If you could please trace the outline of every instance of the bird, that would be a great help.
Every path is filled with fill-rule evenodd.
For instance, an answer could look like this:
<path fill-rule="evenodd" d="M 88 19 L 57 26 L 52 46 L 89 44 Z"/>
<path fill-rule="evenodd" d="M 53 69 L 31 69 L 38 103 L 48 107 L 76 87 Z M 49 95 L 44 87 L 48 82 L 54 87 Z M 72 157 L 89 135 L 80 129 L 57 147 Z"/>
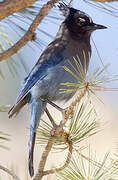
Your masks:
<path fill-rule="evenodd" d="M 48 45 L 39 58 L 37 62 L 27 77 L 25 78 L 23 87 L 14 105 L 10 110 L 8 114 L 9 114 L 9 118 L 18 113 L 26 104 L 30 104 L 31 108 L 30 132 L 29 147 L 29 162 L 28 160 L 29 168 L 29 173 L 31 177 L 34 175 L 33 160 L 33 155 L 36 135 L 36 131 L 39 125 L 40 119 L 42 115 L 45 111 L 47 104 L 46 100 L 53 103 L 61 101 L 68 101 L 74 96 L 75 92 L 71 93 L 64 93 L 62 94 L 58 92 L 61 87 L 61 83 L 71 82 L 72 83 L 77 83 L 78 80 L 69 73 L 65 71 L 64 66 L 71 68 L 69 62 L 75 67 L 75 65 L 72 58 L 78 56 L 85 72 L 88 70 L 89 63 L 91 54 L 91 50 L 90 39 L 92 32 L 98 29 L 105 29 L 106 27 L 102 25 L 95 24 L 90 16 L 84 12 L 69 6 L 64 3 L 59 3 L 58 6 L 64 17 L 64 21 L 62 22 L 56 35 L 53 41 Z"/>

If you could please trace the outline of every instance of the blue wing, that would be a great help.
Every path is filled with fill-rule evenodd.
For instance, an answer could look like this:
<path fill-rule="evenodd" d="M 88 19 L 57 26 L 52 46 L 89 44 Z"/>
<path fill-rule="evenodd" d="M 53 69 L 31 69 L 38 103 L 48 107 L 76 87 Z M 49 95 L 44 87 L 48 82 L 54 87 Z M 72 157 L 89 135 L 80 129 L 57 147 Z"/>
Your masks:
<path fill-rule="evenodd" d="M 15 105 L 17 105 L 26 95 L 30 90 L 38 81 L 44 79 L 42 78 L 46 77 L 49 71 L 46 71 L 50 68 L 57 65 L 58 64 L 67 57 L 65 52 L 65 48 L 64 44 L 60 46 L 56 45 L 57 43 L 54 44 L 54 40 L 53 43 L 49 45 L 43 53 L 38 61 L 27 78 L 26 77 L 26 81 L 22 90 L 17 100 Z"/>

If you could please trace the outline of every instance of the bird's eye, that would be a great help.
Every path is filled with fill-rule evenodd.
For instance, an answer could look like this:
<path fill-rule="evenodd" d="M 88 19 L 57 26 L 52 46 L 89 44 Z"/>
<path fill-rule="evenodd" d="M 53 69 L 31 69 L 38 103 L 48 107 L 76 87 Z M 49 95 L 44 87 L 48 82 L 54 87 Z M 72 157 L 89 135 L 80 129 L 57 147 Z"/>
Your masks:
<path fill-rule="evenodd" d="M 76 21 L 77 25 L 82 26 L 86 23 L 86 20 L 82 18 L 78 18 Z"/>

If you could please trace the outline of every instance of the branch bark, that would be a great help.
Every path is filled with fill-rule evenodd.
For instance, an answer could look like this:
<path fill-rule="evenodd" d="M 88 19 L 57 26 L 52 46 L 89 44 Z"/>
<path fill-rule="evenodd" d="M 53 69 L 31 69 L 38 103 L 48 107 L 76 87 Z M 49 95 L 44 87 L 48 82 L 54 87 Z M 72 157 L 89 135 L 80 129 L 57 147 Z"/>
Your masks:
<path fill-rule="evenodd" d="M 55 136 L 54 136 L 50 138 L 44 152 L 43 153 L 41 160 L 39 165 L 38 172 L 34 178 L 33 180 L 41 180 L 41 179 L 43 175 L 43 170 L 45 166 L 48 155 L 51 150 L 53 145 L 55 142 L 57 137 Z"/>
<path fill-rule="evenodd" d="M 11 15 L 16 12 L 20 12 L 19 11 L 24 9 L 32 5 L 36 0 L 6 0 L 2 2 L 0 2 L 0 20 L 1 20 L 9 16 L 10 15 Z"/>
<path fill-rule="evenodd" d="M 42 178 L 45 174 L 42 174 L 45 172 L 43 171 L 47 160 L 49 154 L 52 148 L 52 147 L 54 144 L 57 138 L 57 137 L 61 136 L 64 132 L 63 127 L 67 120 L 66 118 L 66 120 L 62 120 L 59 125 L 60 126 L 54 127 L 53 128 L 51 134 L 53 134 L 51 138 L 49 140 L 47 144 L 44 152 L 43 152 L 41 160 L 39 166 L 38 171 L 36 175 L 33 180 L 41 180 Z M 69 147 L 69 151 L 71 152 L 72 150 L 73 149 Z"/>
<path fill-rule="evenodd" d="M 40 11 L 30 26 L 28 30 L 24 36 L 13 46 L 4 52 L 2 53 L 0 53 L 0 61 L 7 59 L 12 56 L 12 55 L 16 53 L 24 46 L 30 41 L 34 39 L 35 34 L 34 33 L 36 29 L 43 19 L 48 13 L 56 2 L 60 1 L 58 0 L 51 0 L 46 3 L 48 4 L 46 4 L 42 7 Z"/>
<path fill-rule="evenodd" d="M 4 167 L 0 165 L 0 170 L 2 170 L 6 172 L 7 174 L 11 175 L 14 180 L 20 180 L 19 177 L 18 177 L 10 170 L 5 167 Z"/>
<path fill-rule="evenodd" d="M 44 171 L 43 174 L 43 176 L 51 174 L 55 174 L 53 173 L 58 172 L 64 170 L 69 164 L 71 160 L 72 154 L 72 148 L 73 150 L 72 145 L 71 143 L 69 146 L 69 151 L 65 162 L 63 166 L 58 168 L 53 169 Z"/>
<path fill-rule="evenodd" d="M 0 2 L 0 20 L 1 20 L 9 16 L 10 15 L 11 15 L 16 12 L 20 12 L 19 11 L 31 6 L 31 5 L 37 1 L 38 0 L 5 0 L 2 2 Z M 93 0 L 91 1 L 100 2 L 109 2 L 118 1 L 118 0 Z M 70 0 L 70 3 L 68 4 L 70 4 L 72 0 Z"/>
<path fill-rule="evenodd" d="M 63 123 L 65 124 L 71 115 L 72 118 L 74 114 L 74 110 L 76 106 L 85 95 L 87 93 L 89 86 L 88 82 L 83 90 L 75 100 L 76 101 L 73 101 L 69 108 L 64 112 L 64 119 Z"/>

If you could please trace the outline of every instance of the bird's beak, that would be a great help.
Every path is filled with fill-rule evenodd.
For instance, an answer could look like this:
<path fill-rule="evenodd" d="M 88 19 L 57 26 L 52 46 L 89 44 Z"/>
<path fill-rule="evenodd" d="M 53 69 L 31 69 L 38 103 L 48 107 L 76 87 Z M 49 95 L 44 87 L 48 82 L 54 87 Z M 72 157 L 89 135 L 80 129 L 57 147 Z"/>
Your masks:
<path fill-rule="evenodd" d="M 105 26 L 93 23 L 91 25 L 87 27 L 87 30 L 89 30 L 93 31 L 99 29 L 106 29 L 108 27 Z"/>
<path fill-rule="evenodd" d="M 106 29 L 107 27 L 102 25 L 96 24 L 93 23 L 93 27 L 91 28 L 98 29 Z"/>

